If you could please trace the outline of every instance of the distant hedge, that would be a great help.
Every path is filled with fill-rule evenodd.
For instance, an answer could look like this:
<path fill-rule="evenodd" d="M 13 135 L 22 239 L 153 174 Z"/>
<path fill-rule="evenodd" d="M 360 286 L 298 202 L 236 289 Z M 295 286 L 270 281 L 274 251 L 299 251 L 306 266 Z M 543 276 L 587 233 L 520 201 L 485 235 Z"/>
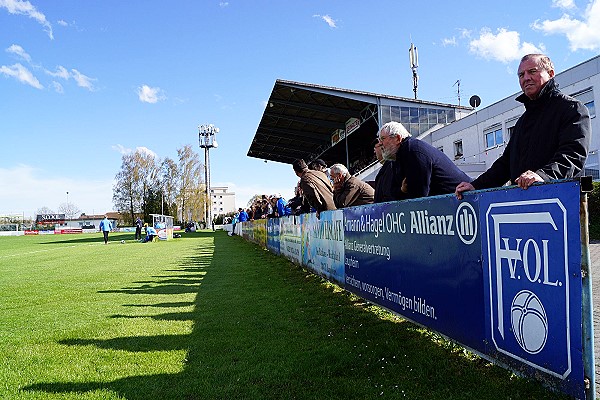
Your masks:
<path fill-rule="evenodd" d="M 589 223 L 589 229 L 590 239 L 596 240 L 600 240 L 600 182 L 593 182 L 593 191 L 588 194 L 588 201 Z"/>

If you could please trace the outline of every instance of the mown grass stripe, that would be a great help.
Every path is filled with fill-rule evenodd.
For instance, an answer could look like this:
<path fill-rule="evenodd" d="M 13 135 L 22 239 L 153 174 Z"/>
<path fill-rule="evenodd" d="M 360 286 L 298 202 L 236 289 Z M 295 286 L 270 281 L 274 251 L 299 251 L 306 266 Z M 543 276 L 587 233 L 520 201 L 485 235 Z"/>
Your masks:
<path fill-rule="evenodd" d="M 347 398 L 388 399 L 516 399 L 561 398 L 534 382 L 526 381 L 469 354 L 432 333 L 375 308 L 293 264 L 254 245 L 220 232 L 199 232 L 174 241 L 144 244 L 135 243 L 83 246 L 101 241 L 100 236 L 84 235 L 10 241 L 10 251 L 25 253 L 44 247 L 53 248 L 75 245 L 70 251 L 36 253 L 20 258 L 0 259 L 0 355 L 0 398 L 21 399 L 332 399 Z M 111 235 L 116 240 L 132 240 L 133 234 Z"/>

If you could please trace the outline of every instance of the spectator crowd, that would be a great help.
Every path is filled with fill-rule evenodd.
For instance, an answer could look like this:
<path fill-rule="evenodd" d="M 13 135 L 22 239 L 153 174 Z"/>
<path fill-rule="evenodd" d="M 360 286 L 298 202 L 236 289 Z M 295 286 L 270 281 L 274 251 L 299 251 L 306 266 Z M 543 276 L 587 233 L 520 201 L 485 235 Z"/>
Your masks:
<path fill-rule="evenodd" d="M 374 157 L 382 164 L 374 181 L 365 183 L 351 174 L 345 165 L 336 163 L 329 166 L 324 160 L 316 159 L 308 164 L 302 159 L 295 160 L 292 164 L 293 171 L 299 179 L 292 198 L 287 201 L 279 194 L 263 195 L 255 200 L 246 211 L 240 208 L 235 218 L 240 221 L 295 215 L 308 212 L 316 212 L 318 216 L 324 211 L 360 205 L 454 193 L 460 200 L 465 191 L 515 184 L 525 190 L 534 183 L 578 177 L 582 171 L 587 157 L 591 132 L 589 112 L 581 102 L 560 92 L 554 81 L 554 67 L 551 60 L 543 54 L 530 54 L 522 57 L 518 71 L 519 83 L 523 92 L 517 99 L 525 105 L 525 111 L 518 120 L 503 155 L 485 172 L 474 181 L 456 166 L 443 152 L 427 143 L 412 137 L 401 123 L 392 121 L 383 125 L 372 142 Z"/>

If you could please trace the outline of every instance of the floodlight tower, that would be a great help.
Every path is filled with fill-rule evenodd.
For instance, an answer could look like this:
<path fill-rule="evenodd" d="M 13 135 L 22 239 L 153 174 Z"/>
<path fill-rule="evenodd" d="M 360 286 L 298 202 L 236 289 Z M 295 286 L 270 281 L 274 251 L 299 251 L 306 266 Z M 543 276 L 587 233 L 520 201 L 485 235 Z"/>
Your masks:
<path fill-rule="evenodd" d="M 220 130 L 212 124 L 199 125 L 199 146 L 205 150 L 205 184 L 207 204 L 206 207 L 206 223 L 212 227 L 212 200 L 210 192 L 210 163 L 209 152 L 210 148 L 217 148 L 218 146 L 215 136 Z"/>
<path fill-rule="evenodd" d="M 418 64 L 418 53 L 417 48 L 412 42 L 409 49 L 409 53 L 410 67 L 412 71 L 413 75 L 413 87 L 415 101 L 417 98 L 418 76 L 417 72 Z"/>

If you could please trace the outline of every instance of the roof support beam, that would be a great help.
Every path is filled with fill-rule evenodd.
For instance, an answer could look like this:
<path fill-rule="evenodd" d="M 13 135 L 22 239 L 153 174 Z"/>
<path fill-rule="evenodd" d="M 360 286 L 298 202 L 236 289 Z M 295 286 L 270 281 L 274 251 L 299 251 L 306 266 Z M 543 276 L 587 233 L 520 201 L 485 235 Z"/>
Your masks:
<path fill-rule="evenodd" d="M 323 139 L 316 138 L 314 135 L 311 135 L 304 132 L 290 129 L 282 129 L 266 127 L 263 127 L 257 130 L 257 135 L 261 135 L 270 136 L 280 139 L 300 140 L 305 143 L 308 143 L 316 145 L 320 145 L 324 143 L 330 141 L 330 135 L 323 135 Z"/>
<path fill-rule="evenodd" d="M 286 115 L 265 111 L 263 115 L 271 118 L 288 120 L 294 122 L 298 122 L 303 123 L 308 125 L 319 126 L 329 129 L 333 130 L 338 129 L 345 129 L 345 125 L 343 123 L 335 122 L 336 121 L 321 120 L 310 118 L 296 116 Z"/>
<path fill-rule="evenodd" d="M 312 104 L 308 104 L 304 102 L 291 101 L 270 99 L 268 104 L 278 104 L 286 106 L 295 107 L 303 110 L 307 110 L 340 116 L 347 118 L 355 117 L 358 118 L 360 117 L 360 113 L 355 112 L 357 111 L 340 109 L 335 107 L 320 105 Z"/>

